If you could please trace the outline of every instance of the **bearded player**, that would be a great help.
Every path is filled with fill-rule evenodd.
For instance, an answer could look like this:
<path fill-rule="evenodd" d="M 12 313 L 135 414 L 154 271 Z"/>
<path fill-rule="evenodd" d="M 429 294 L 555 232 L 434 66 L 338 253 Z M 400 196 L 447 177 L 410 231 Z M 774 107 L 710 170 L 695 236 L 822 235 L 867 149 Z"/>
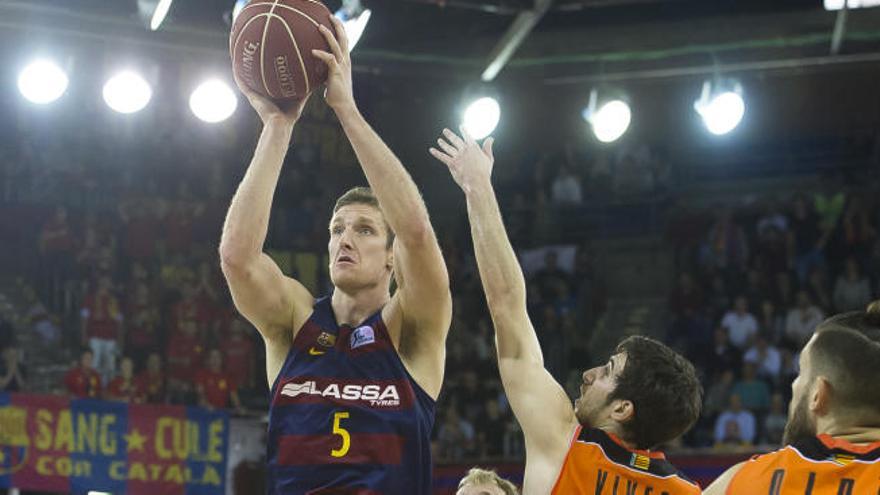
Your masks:
<path fill-rule="evenodd" d="M 792 399 L 781 450 L 759 456 L 731 468 L 709 487 L 705 493 L 715 495 L 731 494 L 812 495 L 878 495 L 880 491 L 880 301 L 872 304 L 866 311 L 845 313 L 828 319 L 819 326 L 800 354 L 800 373 L 792 384 Z"/>
<path fill-rule="evenodd" d="M 526 310 L 526 291 L 523 275 L 507 236 L 491 182 L 493 162 L 492 138 L 487 139 L 481 148 L 470 136 L 461 137 L 446 129 L 431 154 L 447 165 L 455 181 L 465 193 L 475 252 L 481 278 L 495 328 L 499 370 L 507 397 L 524 433 L 526 446 L 526 462 L 523 494 L 608 494 L 613 493 L 700 494 L 699 487 L 684 477 L 654 448 L 685 433 L 699 417 L 701 390 L 692 365 L 663 344 L 644 337 L 631 337 L 623 340 L 605 365 L 584 372 L 581 393 L 573 408 L 563 389 L 545 369 L 541 349 Z"/>
<path fill-rule="evenodd" d="M 313 52 L 330 70 L 324 99 L 337 115 L 372 189 L 355 188 L 338 199 L 329 226 L 329 273 L 335 288 L 331 295 L 316 300 L 301 283 L 285 275 L 263 251 L 272 199 L 293 129 L 305 101 L 285 111 L 238 83 L 265 124 L 252 161 L 233 199 L 225 223 L 220 248 L 223 270 L 238 310 L 259 329 L 266 346 L 267 377 L 271 387 L 268 440 L 268 492 L 272 494 L 428 494 L 431 487 L 430 435 L 434 417 L 434 404 L 443 380 L 446 336 L 451 319 L 451 299 L 446 268 L 421 195 L 401 163 L 362 117 L 353 99 L 348 42 L 340 22 L 333 18 L 336 35 L 321 27 L 332 52 Z M 390 295 L 392 274 L 398 289 Z"/>

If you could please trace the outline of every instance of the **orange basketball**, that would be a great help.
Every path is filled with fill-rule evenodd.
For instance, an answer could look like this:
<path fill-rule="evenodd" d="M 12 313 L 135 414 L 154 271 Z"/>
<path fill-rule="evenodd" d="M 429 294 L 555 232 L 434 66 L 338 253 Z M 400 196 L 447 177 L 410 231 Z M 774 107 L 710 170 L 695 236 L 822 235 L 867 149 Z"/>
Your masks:
<path fill-rule="evenodd" d="M 332 33 L 334 29 L 330 19 L 331 14 L 324 4 L 315 0 L 252 0 L 242 10 L 233 25 L 230 37 L 230 51 L 234 71 L 243 83 L 255 91 L 274 100 L 301 99 L 325 82 L 327 75 L 326 65 L 312 54 L 312 49 L 331 51 L 324 37 L 318 29 L 319 25 L 325 25 Z"/>

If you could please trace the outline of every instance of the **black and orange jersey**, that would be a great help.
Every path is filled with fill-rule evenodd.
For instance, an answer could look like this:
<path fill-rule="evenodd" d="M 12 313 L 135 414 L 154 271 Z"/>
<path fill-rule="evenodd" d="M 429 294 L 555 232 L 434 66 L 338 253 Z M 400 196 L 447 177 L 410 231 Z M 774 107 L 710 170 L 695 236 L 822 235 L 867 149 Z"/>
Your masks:
<path fill-rule="evenodd" d="M 773 495 L 880 495 L 880 442 L 864 446 L 856 445 L 825 435 L 819 435 L 787 446 L 777 451 L 756 457 L 745 462 L 729 483 L 726 493 L 732 495 L 766 494 Z"/>
<path fill-rule="evenodd" d="M 665 457 L 661 452 L 627 449 L 614 435 L 595 428 L 579 427 L 576 431 L 558 479 L 552 491 L 552 495 L 574 495 L 578 494 L 601 495 L 623 494 L 640 495 L 699 495 L 701 491 L 698 485 L 681 474 Z"/>

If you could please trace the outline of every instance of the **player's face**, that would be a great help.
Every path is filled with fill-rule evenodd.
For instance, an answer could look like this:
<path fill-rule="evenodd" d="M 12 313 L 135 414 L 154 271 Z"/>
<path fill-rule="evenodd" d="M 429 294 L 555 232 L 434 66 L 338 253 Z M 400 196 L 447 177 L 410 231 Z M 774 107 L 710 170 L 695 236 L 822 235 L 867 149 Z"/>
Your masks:
<path fill-rule="evenodd" d="M 330 222 L 329 265 L 331 280 L 335 286 L 347 290 L 355 290 L 376 285 L 391 273 L 391 250 L 387 248 L 387 232 L 381 212 L 372 206 L 363 204 L 351 204 L 340 208 L 334 215 Z"/>
<path fill-rule="evenodd" d="M 576 416 L 581 424 L 597 427 L 605 422 L 605 417 L 609 412 L 611 406 L 608 402 L 608 398 L 615 389 L 617 384 L 617 378 L 623 370 L 627 357 L 625 353 L 614 354 L 603 366 L 593 368 L 584 372 L 582 376 L 583 381 L 580 388 L 580 395 L 574 404 Z"/>
<path fill-rule="evenodd" d="M 467 485 L 459 489 L 456 493 L 456 495 L 505 495 L 504 490 L 495 484 L 485 483 L 483 484 L 471 485 Z"/>
<path fill-rule="evenodd" d="M 784 432 L 783 441 L 786 445 L 799 440 L 815 436 L 817 432 L 815 417 L 808 406 L 812 377 L 810 351 L 813 339 L 801 351 L 799 374 L 792 384 L 792 399 L 789 409 L 789 415 Z"/>

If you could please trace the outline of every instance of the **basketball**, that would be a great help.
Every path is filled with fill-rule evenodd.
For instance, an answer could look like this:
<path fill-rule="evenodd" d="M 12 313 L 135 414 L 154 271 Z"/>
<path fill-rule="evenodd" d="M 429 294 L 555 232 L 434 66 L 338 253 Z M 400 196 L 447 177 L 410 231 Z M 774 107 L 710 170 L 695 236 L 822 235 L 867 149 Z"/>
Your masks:
<path fill-rule="evenodd" d="M 233 25 L 230 37 L 230 50 L 234 72 L 242 82 L 255 91 L 274 100 L 302 99 L 327 79 L 327 69 L 323 62 L 311 54 L 313 49 L 331 51 L 324 37 L 318 29 L 321 24 L 334 31 L 330 18 L 332 14 L 321 2 L 314 0 L 253 0 L 243 8 Z"/>

